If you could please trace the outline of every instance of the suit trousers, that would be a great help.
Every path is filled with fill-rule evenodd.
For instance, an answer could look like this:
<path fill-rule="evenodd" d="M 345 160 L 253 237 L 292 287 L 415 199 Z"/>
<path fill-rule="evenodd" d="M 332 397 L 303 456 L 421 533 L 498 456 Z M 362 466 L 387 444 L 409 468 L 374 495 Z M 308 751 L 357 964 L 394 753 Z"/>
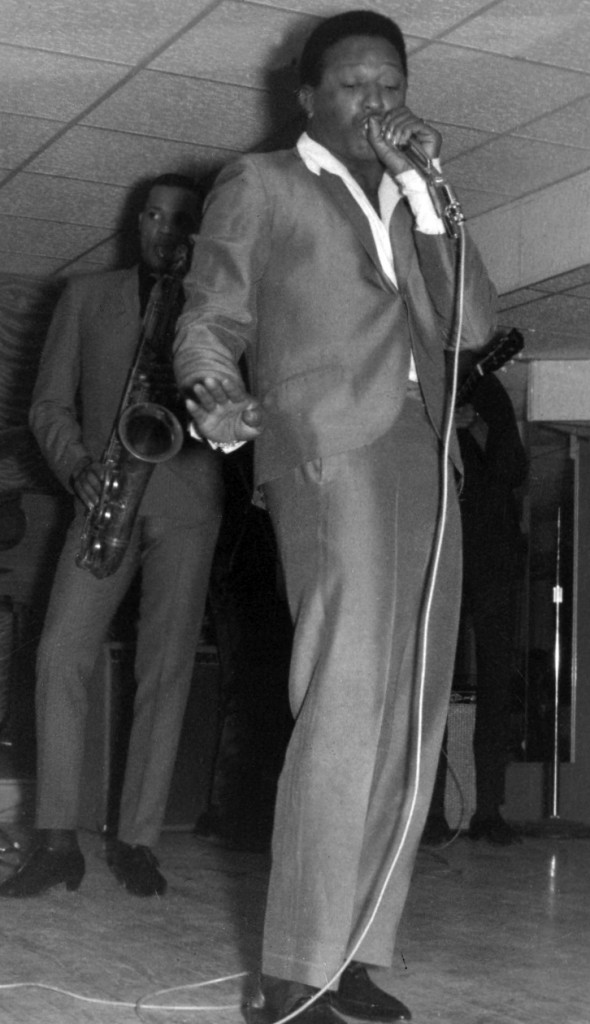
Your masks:
<path fill-rule="evenodd" d="M 324 987 L 353 951 L 355 959 L 378 966 L 391 966 L 396 936 L 429 803 L 448 709 L 459 614 L 461 570 L 460 522 L 453 469 L 449 468 L 444 534 L 434 588 L 430 588 L 436 532 L 441 515 L 442 447 L 427 417 L 417 386 L 410 385 L 402 413 L 390 431 L 371 445 L 307 464 L 263 488 L 277 537 L 295 629 L 289 696 L 296 721 L 279 784 L 273 836 L 273 858 L 264 929 L 263 973 L 285 979 Z M 378 901 L 378 908 L 358 948 L 356 944 Z M 385 885 L 392 859 L 399 849 L 394 871 Z"/>
<path fill-rule="evenodd" d="M 101 580 L 75 565 L 83 519 L 81 512 L 70 527 L 58 565 L 37 657 L 36 717 L 37 721 L 37 827 L 41 829 L 73 829 L 77 828 L 87 709 L 87 689 L 111 620 L 138 569 L 142 569 L 135 669 L 137 687 L 119 817 L 118 837 L 127 843 L 154 846 L 160 834 L 191 680 L 222 508 L 206 512 L 195 526 L 161 517 L 139 515 L 124 562 L 114 575 Z"/>

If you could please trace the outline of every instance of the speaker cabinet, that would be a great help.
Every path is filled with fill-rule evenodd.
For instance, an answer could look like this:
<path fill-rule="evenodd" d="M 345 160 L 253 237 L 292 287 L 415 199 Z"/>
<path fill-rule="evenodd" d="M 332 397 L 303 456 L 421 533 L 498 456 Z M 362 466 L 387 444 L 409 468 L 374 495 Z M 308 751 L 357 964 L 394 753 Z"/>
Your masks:
<path fill-rule="evenodd" d="M 540 421 L 586 423 L 590 422 L 590 360 L 532 360 L 529 365 L 528 417 L 529 421 Z"/>
<path fill-rule="evenodd" d="M 120 788 L 119 767 L 124 755 L 132 709 L 134 692 L 133 665 L 134 651 L 132 646 L 124 643 L 105 643 L 98 658 L 88 692 L 88 710 L 81 792 L 82 798 L 79 814 L 79 826 L 94 831 L 107 832 L 116 825 L 116 821 Z"/>
<path fill-rule="evenodd" d="M 133 669 L 135 648 L 129 643 L 104 643 L 89 691 L 89 708 L 82 785 L 83 799 L 79 814 L 80 827 L 105 833 L 116 832 L 127 750 L 132 720 L 135 686 Z M 173 828 L 193 827 L 198 816 L 207 807 L 218 731 L 220 695 L 220 675 L 216 648 L 202 646 L 197 651 L 193 680 L 185 714 L 169 796 L 164 825 Z"/>
<path fill-rule="evenodd" d="M 448 717 L 447 768 L 445 791 L 445 816 L 451 829 L 466 829 L 476 807 L 475 769 L 473 749 L 473 740 L 476 706 L 473 700 L 451 701 Z"/>

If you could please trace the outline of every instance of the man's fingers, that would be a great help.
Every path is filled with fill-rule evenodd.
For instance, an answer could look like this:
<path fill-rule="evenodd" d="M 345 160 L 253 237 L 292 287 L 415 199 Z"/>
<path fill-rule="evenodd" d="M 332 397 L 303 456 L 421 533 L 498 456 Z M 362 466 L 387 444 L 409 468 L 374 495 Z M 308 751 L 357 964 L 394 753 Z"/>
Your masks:
<path fill-rule="evenodd" d="M 205 383 L 199 382 L 194 385 L 193 391 L 194 395 L 194 404 L 199 408 L 207 412 L 211 412 L 215 409 L 217 405 L 221 404 L 221 399 L 216 397 L 214 393 L 207 387 Z"/>
<path fill-rule="evenodd" d="M 229 377 L 225 378 L 205 377 L 194 385 L 194 393 L 198 401 L 209 410 L 216 405 L 222 405 L 228 402 L 238 402 L 243 400 L 245 396 L 244 388 L 241 382 Z"/>
<path fill-rule="evenodd" d="M 256 428 L 260 426 L 262 421 L 262 411 L 259 405 L 257 404 L 246 407 L 242 415 L 242 419 L 247 426 Z"/>

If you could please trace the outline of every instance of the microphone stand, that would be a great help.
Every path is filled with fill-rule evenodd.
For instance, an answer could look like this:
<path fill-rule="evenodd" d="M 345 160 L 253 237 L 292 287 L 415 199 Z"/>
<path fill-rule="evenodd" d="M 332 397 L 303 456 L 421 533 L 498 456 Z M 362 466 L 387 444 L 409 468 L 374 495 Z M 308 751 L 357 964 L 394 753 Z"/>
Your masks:
<path fill-rule="evenodd" d="M 553 589 L 553 602 L 555 606 L 554 672 L 554 708 L 553 731 L 553 754 L 551 780 L 551 809 L 550 820 L 559 822 L 559 769 L 560 765 L 559 748 L 560 677 L 561 651 L 560 609 L 563 602 L 563 591 L 560 581 L 561 559 L 561 507 L 557 514 L 557 540 L 555 585 Z"/>
<path fill-rule="evenodd" d="M 543 822 L 527 825 L 522 831 L 524 835 L 551 838 L 590 838 L 590 827 L 578 822 L 564 821 L 559 815 L 559 791 L 560 769 L 559 734 L 560 692 L 561 674 L 561 606 L 563 602 L 563 589 L 561 585 L 561 541 L 562 537 L 561 506 L 557 513 L 555 583 L 553 590 L 553 602 L 555 606 L 555 614 L 554 655 L 553 659 L 554 673 L 553 745 L 551 767 L 550 813 L 548 818 Z"/>

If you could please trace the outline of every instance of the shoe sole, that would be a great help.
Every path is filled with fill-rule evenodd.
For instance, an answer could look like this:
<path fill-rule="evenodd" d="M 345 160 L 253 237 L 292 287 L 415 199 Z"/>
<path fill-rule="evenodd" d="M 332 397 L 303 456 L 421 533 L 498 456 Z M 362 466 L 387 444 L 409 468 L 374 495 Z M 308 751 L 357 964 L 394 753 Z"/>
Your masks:
<path fill-rule="evenodd" d="M 111 869 L 118 883 L 124 887 L 131 894 L 140 897 L 148 898 L 154 896 L 163 896 L 168 888 L 166 883 L 158 889 L 153 889 L 148 891 L 136 889 L 131 886 L 126 878 L 124 873 L 119 871 L 115 866 L 111 865 Z"/>

